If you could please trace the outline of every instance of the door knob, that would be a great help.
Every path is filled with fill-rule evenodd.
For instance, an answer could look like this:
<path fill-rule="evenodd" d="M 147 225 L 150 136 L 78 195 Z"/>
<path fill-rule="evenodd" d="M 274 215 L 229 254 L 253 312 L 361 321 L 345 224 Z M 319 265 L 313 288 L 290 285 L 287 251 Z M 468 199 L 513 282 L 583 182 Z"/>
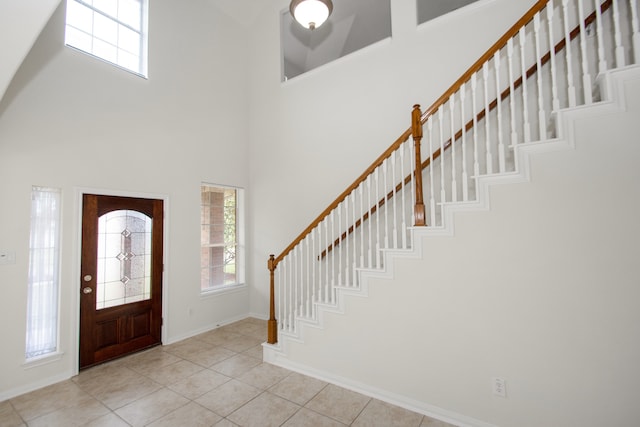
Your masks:
<path fill-rule="evenodd" d="M 87 287 L 83 288 L 83 294 L 88 294 L 92 293 L 92 288 L 91 287 Z"/>
<path fill-rule="evenodd" d="M 92 276 L 90 275 L 85 275 L 83 278 L 84 281 L 87 282 L 91 281 L 92 280 Z"/>

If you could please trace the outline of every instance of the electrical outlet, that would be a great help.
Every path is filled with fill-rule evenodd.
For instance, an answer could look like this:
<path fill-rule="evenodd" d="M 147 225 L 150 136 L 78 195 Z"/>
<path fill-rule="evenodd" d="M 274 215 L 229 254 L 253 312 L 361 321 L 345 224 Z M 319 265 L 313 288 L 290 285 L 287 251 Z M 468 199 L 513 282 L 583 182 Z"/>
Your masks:
<path fill-rule="evenodd" d="M 506 398 L 506 383 L 505 379 L 497 377 L 494 377 L 491 379 L 492 383 L 492 387 L 493 395 L 498 396 L 504 398 Z"/>

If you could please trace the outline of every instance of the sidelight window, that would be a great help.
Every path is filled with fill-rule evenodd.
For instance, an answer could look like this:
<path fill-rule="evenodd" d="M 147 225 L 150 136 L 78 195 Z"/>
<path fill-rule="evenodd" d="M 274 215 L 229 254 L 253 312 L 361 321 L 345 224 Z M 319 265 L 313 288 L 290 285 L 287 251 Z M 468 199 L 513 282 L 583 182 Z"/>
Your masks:
<path fill-rule="evenodd" d="M 33 186 L 32 190 L 28 280 L 26 345 L 25 356 L 27 361 L 47 355 L 58 351 L 58 321 L 60 266 L 61 193 L 59 189 L 46 188 Z"/>

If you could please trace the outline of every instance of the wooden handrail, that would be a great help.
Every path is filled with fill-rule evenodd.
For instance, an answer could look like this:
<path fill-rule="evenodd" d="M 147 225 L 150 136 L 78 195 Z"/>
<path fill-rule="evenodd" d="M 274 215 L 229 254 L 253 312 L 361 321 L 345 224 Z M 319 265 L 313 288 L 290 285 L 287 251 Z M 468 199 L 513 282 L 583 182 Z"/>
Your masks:
<path fill-rule="evenodd" d="M 413 134 L 415 138 L 415 121 L 412 121 L 412 126 L 408 129 L 386 150 L 301 233 L 289 244 L 281 254 L 276 257 L 271 255 L 268 264 L 270 272 L 270 316 L 268 324 L 268 342 L 272 344 L 277 342 L 277 322 L 275 317 L 274 278 L 274 273 L 277 266 L 290 252 L 361 184 Z M 550 0 L 539 0 L 448 89 L 419 117 L 422 125 L 456 93 L 476 73 L 499 51 L 548 4 Z M 351 233 L 369 217 L 369 212 L 373 213 L 396 193 L 404 185 L 412 180 L 410 174 L 358 221 L 346 231 L 330 246 L 323 252 L 323 256 L 343 239 L 345 235 Z M 514 88 L 521 86 L 524 79 L 529 77 L 538 70 L 536 64 L 514 83 Z M 498 102 L 510 95 L 510 87 L 500 94 L 489 106 L 489 112 L 497 106 Z M 463 130 L 461 129 L 442 146 L 445 150 L 461 137 Z M 430 160 L 438 157 L 442 154 L 439 148 L 420 166 L 421 170 L 430 164 Z M 555 54 L 564 47 L 567 40 L 564 39 L 554 47 Z M 605 11 L 612 4 L 612 0 L 606 0 L 601 6 L 601 10 Z M 542 59 L 541 64 L 547 64 L 553 52 L 549 51 Z M 571 41 L 581 32 L 578 26 L 570 35 Z M 476 120 L 483 118 L 487 114 L 487 110 L 483 110 L 476 115 Z M 465 132 L 473 127 L 473 119 L 464 126 Z M 594 20 L 595 12 L 584 22 L 588 25 Z M 421 162 L 417 157 L 416 166 Z"/>
<path fill-rule="evenodd" d="M 339 246 L 341 241 L 354 232 L 364 221 L 368 220 L 370 213 L 373 214 L 389 200 L 406 185 L 411 181 L 413 173 L 406 176 L 402 182 L 396 185 L 395 189 L 391 191 L 377 203 L 359 219 L 336 239 L 333 243 L 324 250 L 318 258 L 324 258 L 333 248 Z M 435 160 L 441 156 L 441 149 L 437 148 L 421 165 L 421 171 L 430 165 L 431 159 Z M 563 37 L 554 47 L 553 52 L 556 54 L 561 51 L 566 47 L 566 38 Z M 594 11 L 584 19 L 584 24 L 586 27 L 596 21 L 596 12 Z M 569 34 L 570 41 L 578 37 L 581 31 L 581 27 L 579 23 Z M 537 65 L 535 62 L 525 73 L 526 80 L 537 72 Z M 546 65 L 550 61 L 552 52 L 550 49 L 541 58 L 541 66 Z M 601 5 L 601 10 L 602 14 L 612 6 L 612 0 L 605 0 Z M 504 101 L 511 93 L 511 88 L 507 87 L 500 95 L 500 101 Z M 522 75 L 514 81 L 513 90 L 517 89 L 523 84 L 524 80 Z M 481 109 L 476 116 L 475 121 L 478 122 L 486 116 L 486 109 Z M 464 132 L 467 132 L 473 128 L 474 124 L 473 118 L 464 125 Z M 489 112 L 493 111 L 497 106 L 498 102 L 498 98 L 494 98 L 489 104 Z M 453 142 L 457 141 L 462 138 L 463 129 L 461 128 L 455 134 Z M 450 138 L 442 144 L 445 151 L 452 145 L 452 139 Z"/>
<path fill-rule="evenodd" d="M 539 0 L 493 45 L 433 104 L 429 108 L 423 112 L 421 119 L 423 124 L 437 109 L 471 77 L 471 75 L 481 69 L 483 64 L 495 54 L 500 49 L 506 44 L 508 40 L 516 35 L 520 28 L 532 20 L 535 14 L 542 10 L 549 0 Z M 411 136 L 412 129 L 409 128 L 384 152 L 344 191 L 302 232 L 274 259 L 274 268 L 294 248 L 328 215 L 354 190 L 378 167 L 403 143 Z"/>

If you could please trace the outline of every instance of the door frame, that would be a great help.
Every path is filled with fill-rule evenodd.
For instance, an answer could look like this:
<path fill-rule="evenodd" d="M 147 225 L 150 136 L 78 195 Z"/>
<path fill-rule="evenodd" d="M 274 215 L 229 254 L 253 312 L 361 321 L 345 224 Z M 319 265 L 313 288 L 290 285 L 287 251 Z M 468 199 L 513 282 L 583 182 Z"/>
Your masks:
<path fill-rule="evenodd" d="M 162 299 L 162 314 L 163 322 L 161 328 L 161 340 L 164 344 L 167 339 L 168 314 L 167 303 L 169 285 L 167 269 L 169 218 L 169 196 L 165 194 L 149 193 L 82 187 L 75 187 L 75 212 L 74 225 L 77 233 L 74 245 L 74 270 L 73 277 L 74 283 L 80 283 L 81 279 L 82 233 L 82 223 L 83 195 L 92 194 L 104 196 L 130 197 L 162 200 L 164 208 L 163 223 L 163 248 Z M 74 285 L 72 299 L 75 309 L 73 323 L 74 329 L 73 334 L 72 375 L 77 375 L 79 371 L 80 309 L 80 293 Z"/>

